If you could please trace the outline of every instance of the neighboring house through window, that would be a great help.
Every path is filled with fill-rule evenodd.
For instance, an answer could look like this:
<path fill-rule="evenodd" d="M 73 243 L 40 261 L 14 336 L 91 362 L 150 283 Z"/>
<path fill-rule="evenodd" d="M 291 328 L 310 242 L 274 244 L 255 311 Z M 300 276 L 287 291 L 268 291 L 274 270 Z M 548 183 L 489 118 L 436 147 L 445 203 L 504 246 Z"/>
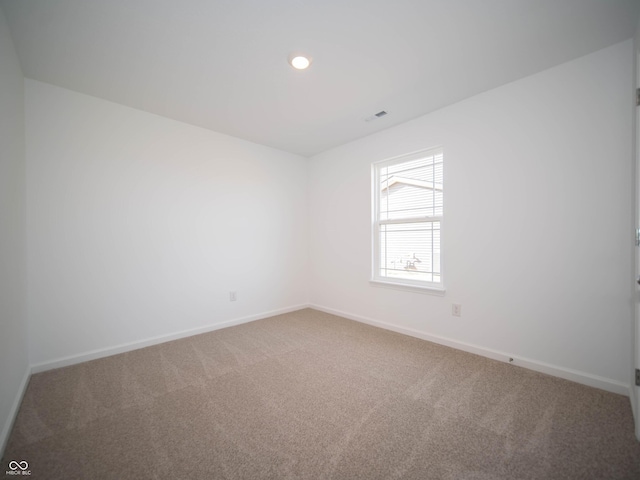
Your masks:
<path fill-rule="evenodd" d="M 434 148 L 373 164 L 373 270 L 372 281 L 400 286 L 444 290 L 443 281 L 441 235 L 443 219 L 443 148 Z"/>

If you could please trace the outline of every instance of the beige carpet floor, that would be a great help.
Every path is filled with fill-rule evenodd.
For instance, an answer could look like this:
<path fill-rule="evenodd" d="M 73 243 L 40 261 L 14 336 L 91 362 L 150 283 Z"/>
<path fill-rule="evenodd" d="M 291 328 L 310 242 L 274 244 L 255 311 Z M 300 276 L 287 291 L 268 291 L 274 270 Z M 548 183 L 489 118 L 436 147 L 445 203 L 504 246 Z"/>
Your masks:
<path fill-rule="evenodd" d="M 501 479 L 640 479 L 640 444 L 635 440 L 628 398 L 308 309 L 35 375 L 32 376 L 3 458 L 2 475 L 11 461 L 28 462 L 32 479 L 433 479 L 478 480 Z"/>

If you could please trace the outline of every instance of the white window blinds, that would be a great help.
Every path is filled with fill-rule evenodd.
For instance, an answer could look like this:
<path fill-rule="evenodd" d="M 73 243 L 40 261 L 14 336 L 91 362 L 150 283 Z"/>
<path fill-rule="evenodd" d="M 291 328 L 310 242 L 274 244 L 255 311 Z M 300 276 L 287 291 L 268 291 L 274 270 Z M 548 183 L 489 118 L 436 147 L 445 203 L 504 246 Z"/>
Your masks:
<path fill-rule="evenodd" d="M 441 229 L 444 211 L 443 192 L 443 150 L 438 148 L 374 164 L 374 224 L 373 229 L 374 239 L 374 279 L 423 286 L 433 286 L 442 287 L 441 246 Z"/>

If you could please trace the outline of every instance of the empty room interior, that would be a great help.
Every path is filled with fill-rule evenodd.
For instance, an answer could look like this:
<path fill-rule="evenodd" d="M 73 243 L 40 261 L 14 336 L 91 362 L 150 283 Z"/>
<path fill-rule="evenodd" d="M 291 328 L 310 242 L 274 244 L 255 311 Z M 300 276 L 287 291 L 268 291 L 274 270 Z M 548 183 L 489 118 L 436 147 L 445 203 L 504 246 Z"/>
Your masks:
<path fill-rule="evenodd" d="M 106 0 L 0 0 L 0 475 L 48 479 L 201 478 L 230 479 L 640 479 L 639 205 L 638 191 L 640 2 L 636 0 Z"/>

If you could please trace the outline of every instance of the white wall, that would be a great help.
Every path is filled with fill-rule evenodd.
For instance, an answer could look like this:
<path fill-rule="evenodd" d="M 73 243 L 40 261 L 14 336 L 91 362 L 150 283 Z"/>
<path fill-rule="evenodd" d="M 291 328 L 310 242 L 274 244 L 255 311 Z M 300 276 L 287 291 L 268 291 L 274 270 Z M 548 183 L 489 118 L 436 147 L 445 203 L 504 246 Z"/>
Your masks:
<path fill-rule="evenodd" d="M 23 78 L 3 12 L 0 10 L 0 457 L 3 450 L 21 395 L 28 372 L 27 329 L 25 295 L 26 291 L 25 216 L 24 99 Z"/>
<path fill-rule="evenodd" d="M 32 365 L 194 329 L 205 328 L 307 303 L 307 167 L 304 158 L 31 80 L 26 80 L 27 206 L 29 334 Z M 237 291 L 237 302 L 228 301 L 231 290 Z"/>
<path fill-rule="evenodd" d="M 630 398 L 634 415 L 636 436 L 640 442 L 640 386 L 635 386 L 635 369 L 640 367 L 640 290 L 636 282 L 632 282 L 632 296 L 634 303 L 633 333 L 630 337 L 632 355 L 630 373 Z M 636 108 L 633 117 L 633 149 L 635 157 L 633 178 L 634 184 L 634 205 L 632 223 L 634 229 L 640 226 L 640 192 L 638 188 L 640 181 L 640 173 L 637 166 L 640 161 L 640 139 L 638 135 L 638 128 L 640 124 L 640 109 Z M 640 56 L 640 17 L 636 24 L 633 52 L 633 84 L 635 88 L 640 88 L 640 75 L 638 71 L 640 64 L 638 60 Z M 640 250 L 634 244 L 632 248 L 634 263 L 634 280 L 640 270 Z"/>
<path fill-rule="evenodd" d="M 310 303 L 326 309 L 464 343 L 524 359 L 606 380 L 625 391 L 629 384 L 631 307 L 629 280 L 632 274 L 631 240 L 632 190 L 632 41 L 628 41 L 474 97 L 415 120 L 321 154 L 310 160 Z M 445 146 L 445 202 L 444 259 L 446 295 L 442 297 L 370 286 L 370 164 L 375 161 L 438 145 Z M 462 303 L 462 318 L 451 317 L 451 303 Z"/>

